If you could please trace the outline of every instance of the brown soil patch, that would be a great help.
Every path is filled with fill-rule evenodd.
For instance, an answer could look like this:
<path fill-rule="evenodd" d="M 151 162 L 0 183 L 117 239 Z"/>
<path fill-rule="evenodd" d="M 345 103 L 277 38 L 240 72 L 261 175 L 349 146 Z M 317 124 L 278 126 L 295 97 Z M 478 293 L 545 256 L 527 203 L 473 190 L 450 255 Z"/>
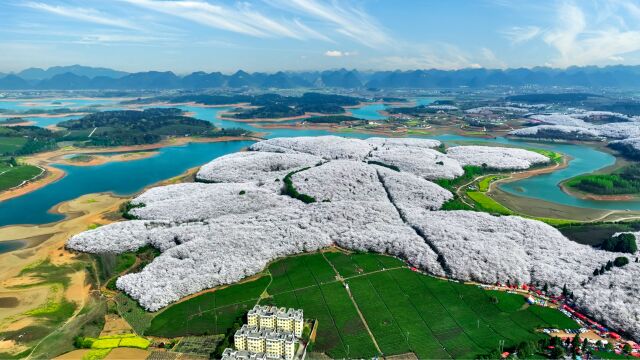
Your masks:
<path fill-rule="evenodd" d="M 19 320 L 11 323 L 7 326 L 3 327 L 3 331 L 9 332 L 13 332 L 20 331 L 20 330 L 33 325 L 36 323 L 36 320 L 32 318 L 23 318 Z"/>
<path fill-rule="evenodd" d="M 44 286 L 42 287 L 38 287 L 22 289 L 7 290 L 0 292 L 0 297 L 15 297 L 18 302 L 15 306 L 8 308 L 0 308 L 0 324 L 6 323 L 7 324 L 17 320 L 15 317 L 46 303 L 50 295 L 50 286 Z"/>
<path fill-rule="evenodd" d="M 0 284 L 0 286 L 5 287 L 15 287 L 33 285 L 42 282 L 42 279 L 37 277 L 27 276 L 22 276 L 20 277 L 16 277 L 8 279 L 4 281 Z"/>
<path fill-rule="evenodd" d="M 130 334 L 135 333 L 131 326 L 124 319 L 117 315 L 113 314 L 106 314 L 105 317 L 105 326 L 99 336 L 108 336 L 117 335 Z"/>
<path fill-rule="evenodd" d="M 18 344 L 13 340 L 3 340 L 1 341 L 0 342 L 0 352 L 4 352 L 12 354 L 17 354 L 26 350 L 27 348 L 26 346 Z"/>
<path fill-rule="evenodd" d="M 105 358 L 105 360 L 138 360 L 145 359 L 152 353 L 148 351 L 140 349 L 130 348 L 114 348 Z"/>
<path fill-rule="evenodd" d="M 37 284 L 41 279 L 18 276 L 21 270 L 31 264 L 48 259 L 55 265 L 67 264 L 76 261 L 77 254 L 67 251 L 64 247 L 65 242 L 73 235 L 86 230 L 88 225 L 93 223 L 104 224 L 112 221 L 105 220 L 106 215 L 117 210 L 124 199 L 105 194 L 90 194 L 68 202 L 63 203 L 56 208 L 57 212 L 67 215 L 67 219 L 56 223 L 33 226 L 24 225 L 16 226 L 8 226 L 0 228 L 0 239 L 22 239 L 36 236 L 49 237 L 31 249 L 18 250 L 0 255 L 0 297 L 15 297 L 19 299 L 20 305 L 15 308 L 5 309 L 0 309 L 0 331 L 5 326 L 22 319 L 15 317 L 46 302 L 50 290 L 50 286 L 36 286 L 24 289 L 14 288 L 18 285 Z M 85 275 L 83 271 L 79 271 L 71 276 L 70 286 L 62 295 L 82 306 L 88 297 L 89 288 L 85 283 Z"/>
<path fill-rule="evenodd" d="M 79 271 L 71 275 L 71 280 L 69 285 L 65 291 L 64 297 L 69 301 L 76 303 L 78 306 L 78 308 L 82 308 L 85 304 L 85 300 L 88 298 L 91 287 L 86 281 L 86 271 Z"/>
<path fill-rule="evenodd" d="M 80 349 L 78 350 L 74 350 L 70 352 L 61 355 L 53 359 L 58 360 L 82 360 L 85 355 L 91 350 L 87 349 Z"/>
<path fill-rule="evenodd" d="M 18 298 L 14 297 L 0 297 L 0 308 L 14 308 L 18 306 L 19 302 Z"/>

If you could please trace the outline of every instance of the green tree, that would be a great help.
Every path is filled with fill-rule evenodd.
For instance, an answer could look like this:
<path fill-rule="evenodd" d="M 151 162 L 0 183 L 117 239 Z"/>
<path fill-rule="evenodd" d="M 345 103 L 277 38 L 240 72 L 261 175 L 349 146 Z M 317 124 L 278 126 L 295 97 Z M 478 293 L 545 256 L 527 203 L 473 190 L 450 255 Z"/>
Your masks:
<path fill-rule="evenodd" d="M 589 346 L 589 343 L 587 339 L 585 338 L 582 343 L 582 347 L 581 348 L 583 353 L 587 351 Z"/>
<path fill-rule="evenodd" d="M 572 343 L 571 343 L 573 351 L 574 352 L 580 347 L 581 343 L 580 337 L 579 334 L 576 334 L 572 340 Z"/>
<path fill-rule="evenodd" d="M 624 257 L 618 257 L 615 259 L 613 264 L 617 267 L 622 267 L 628 264 L 629 263 L 629 259 L 628 258 L 623 256 Z"/>
<path fill-rule="evenodd" d="M 565 353 L 564 349 L 560 346 L 555 346 L 551 351 L 550 357 L 553 359 L 560 359 L 564 358 Z"/>

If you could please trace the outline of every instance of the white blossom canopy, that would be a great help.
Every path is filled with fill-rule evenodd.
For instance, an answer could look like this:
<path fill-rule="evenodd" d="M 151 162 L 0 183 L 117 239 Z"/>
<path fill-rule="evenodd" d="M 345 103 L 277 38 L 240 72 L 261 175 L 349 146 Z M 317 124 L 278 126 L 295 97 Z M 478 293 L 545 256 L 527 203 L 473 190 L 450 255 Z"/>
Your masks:
<path fill-rule="evenodd" d="M 76 235 L 67 242 L 68 248 L 91 253 L 122 253 L 151 245 L 163 252 L 138 273 L 126 274 L 118 279 L 116 285 L 150 311 L 155 311 L 190 294 L 219 285 L 232 283 L 259 272 L 271 261 L 283 256 L 312 251 L 335 245 L 349 249 L 391 254 L 434 275 L 490 283 L 500 281 L 548 283 L 556 292 L 565 285 L 573 291 L 579 305 L 605 323 L 622 328 L 640 338 L 639 285 L 640 266 L 635 263 L 592 279 L 593 269 L 620 255 L 577 244 L 567 239 L 553 227 L 538 221 L 512 216 L 498 217 L 478 212 L 438 210 L 454 195 L 428 179 L 452 178 L 462 174 L 461 164 L 477 164 L 479 153 L 491 167 L 521 169 L 542 161 L 541 155 L 526 150 L 507 148 L 463 147 L 449 149 L 449 155 L 433 150 L 440 143 L 433 140 L 376 138 L 359 140 L 330 137 L 272 139 L 254 144 L 248 152 L 221 157 L 202 167 L 196 178 L 212 183 L 187 183 L 153 188 L 134 199 L 133 204 L 145 205 L 130 211 L 140 219 L 111 224 Z M 315 198 L 316 202 L 308 204 L 282 194 L 284 176 L 294 172 L 290 177 L 297 191 Z"/>

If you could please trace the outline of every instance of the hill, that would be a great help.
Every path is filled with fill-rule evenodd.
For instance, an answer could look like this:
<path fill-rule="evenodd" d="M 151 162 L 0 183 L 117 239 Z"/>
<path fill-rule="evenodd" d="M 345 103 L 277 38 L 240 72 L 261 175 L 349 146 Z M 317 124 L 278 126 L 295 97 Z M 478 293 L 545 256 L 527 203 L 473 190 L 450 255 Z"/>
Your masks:
<path fill-rule="evenodd" d="M 114 146 L 147 144 L 156 143 L 167 137 L 186 137 L 193 136 L 212 137 L 243 134 L 247 132 L 239 129 L 226 130 L 217 128 L 207 121 L 184 116 L 182 110 L 174 108 L 159 108 L 140 111 L 130 110 L 101 112 L 88 115 L 80 119 L 61 122 L 57 125 L 68 130 L 64 137 L 64 141 L 81 141 L 87 146 Z"/>
<path fill-rule="evenodd" d="M 66 73 L 71 73 L 80 76 L 84 76 L 90 78 L 101 77 L 99 76 L 114 78 L 119 78 L 128 74 L 126 72 L 114 70 L 109 68 L 93 67 L 78 65 L 73 65 L 69 66 L 55 66 L 47 69 L 33 68 L 25 69 L 16 75 L 26 80 L 40 80 L 49 79 L 54 76 Z"/>
<path fill-rule="evenodd" d="M 640 66 L 574 67 L 559 69 L 545 67 L 509 69 L 484 69 L 385 71 L 369 72 L 341 69 L 337 70 L 301 72 L 251 73 L 241 70 L 231 74 L 196 72 L 182 77 L 170 72 L 149 71 L 130 74 L 109 69 L 92 68 L 75 65 L 67 67 L 56 67 L 45 70 L 41 69 L 27 69 L 15 75 L 10 75 L 0 78 L 0 89 L 23 89 L 25 85 L 14 79 L 17 77 L 36 89 L 71 89 L 64 79 L 56 76 L 72 74 L 84 79 L 81 89 L 193 89 L 216 88 L 280 88 L 284 89 L 313 87 L 354 89 L 358 88 L 383 89 L 409 88 L 420 89 L 469 87 L 474 88 L 483 88 L 491 86 L 526 86 L 533 85 L 543 87 L 559 86 L 564 87 L 614 87 L 626 89 L 637 88 L 640 81 Z M 9 76 L 13 76 L 12 81 L 4 80 Z"/>

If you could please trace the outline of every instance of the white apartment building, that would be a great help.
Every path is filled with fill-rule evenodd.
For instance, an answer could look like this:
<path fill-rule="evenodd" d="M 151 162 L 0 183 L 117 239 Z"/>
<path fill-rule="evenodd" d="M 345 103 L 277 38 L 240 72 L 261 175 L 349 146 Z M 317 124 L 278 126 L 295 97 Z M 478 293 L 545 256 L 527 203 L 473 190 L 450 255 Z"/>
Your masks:
<path fill-rule="evenodd" d="M 244 350 L 235 350 L 230 348 L 224 349 L 221 359 L 224 360 L 267 360 L 266 354 L 262 353 L 254 353 Z"/>
<path fill-rule="evenodd" d="M 234 335 L 234 343 L 237 351 L 247 351 L 251 353 L 263 354 L 270 359 L 293 359 L 296 351 L 297 338 L 291 332 L 283 332 L 272 329 L 260 329 L 244 324 Z"/>
<path fill-rule="evenodd" d="M 302 337 L 302 333 L 304 328 L 304 321 L 303 310 L 290 308 L 288 309 L 283 307 L 279 308 L 272 306 L 265 306 L 257 305 L 249 311 L 247 317 L 249 326 L 256 327 L 260 329 L 273 329 L 292 333 L 297 337 Z"/>

